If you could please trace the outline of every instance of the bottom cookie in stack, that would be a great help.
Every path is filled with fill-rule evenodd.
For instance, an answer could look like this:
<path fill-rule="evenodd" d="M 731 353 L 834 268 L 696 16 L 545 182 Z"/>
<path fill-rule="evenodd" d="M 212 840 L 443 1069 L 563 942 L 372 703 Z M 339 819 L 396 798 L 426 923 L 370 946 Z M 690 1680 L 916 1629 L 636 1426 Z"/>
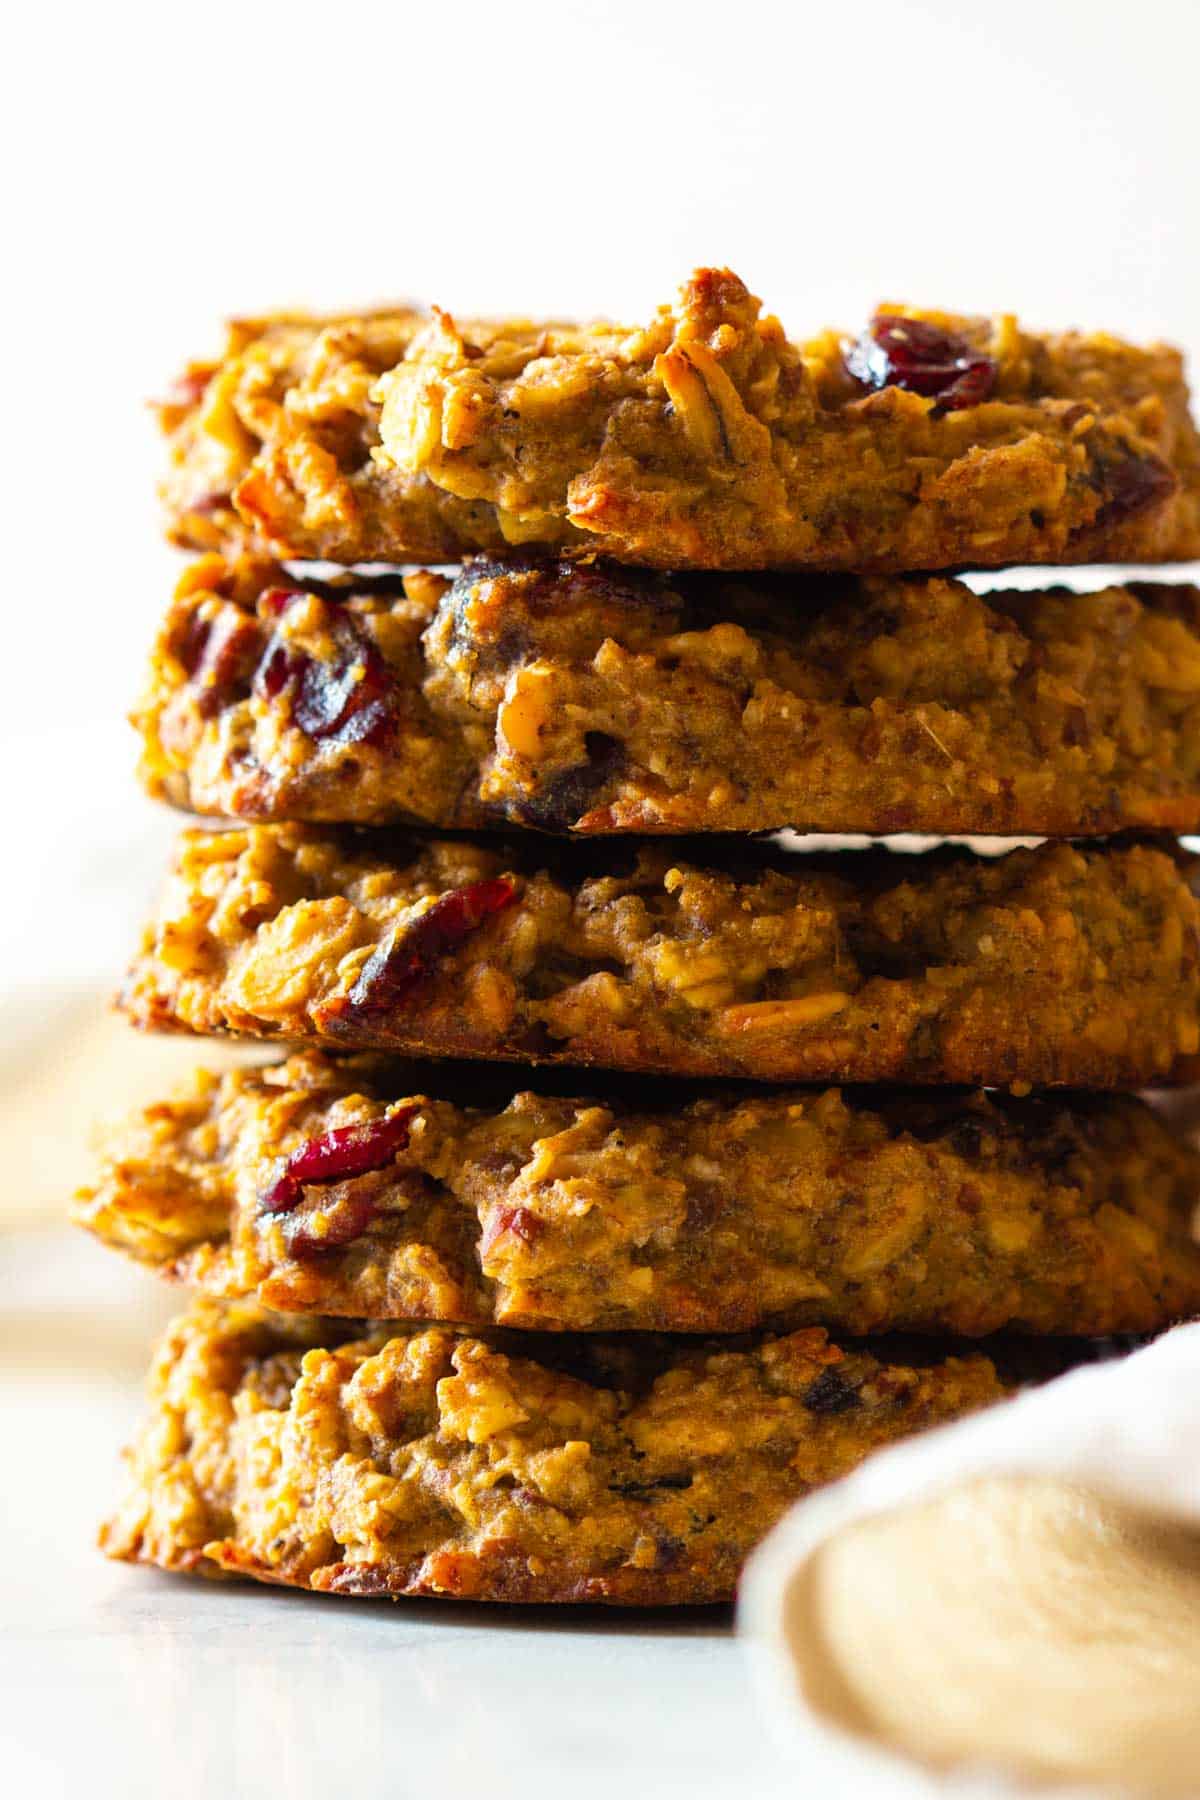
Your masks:
<path fill-rule="evenodd" d="M 986 1356 L 949 1357 L 918 1365 L 832 1344 L 819 1327 L 748 1341 L 465 1333 L 445 1327 L 352 1326 L 201 1299 L 169 1329 L 154 1360 L 149 1421 L 133 1454 L 128 1498 L 102 1532 L 102 1546 L 115 1558 L 361 1596 L 417 1595 L 528 1602 L 699 1603 L 730 1598 L 747 1554 L 797 1497 L 847 1472 L 873 1449 L 1001 1398 L 1006 1386 Z"/>
<path fill-rule="evenodd" d="M 1200 1306 L 1200 1251 L 1188 1231 L 1200 1159 L 1146 1104 L 1123 1096 L 1009 1100 L 990 1095 L 714 1089 L 704 1094 L 601 1078 L 599 1096 L 579 1098 L 580 1072 L 537 1074 L 538 1092 L 518 1091 L 521 1071 L 441 1069 L 306 1052 L 270 1067 L 197 1077 L 173 1099 L 148 1107 L 113 1132 L 97 1185 L 80 1196 L 76 1215 L 104 1241 L 206 1291 L 167 1333 L 151 1373 L 152 1415 L 132 1456 L 132 1489 L 102 1541 L 114 1557 L 346 1593 L 656 1604 L 728 1598 L 745 1557 L 792 1501 L 885 1444 L 998 1399 L 1015 1383 L 1083 1352 L 1074 1335 L 1150 1331 Z M 936 1337 L 830 1341 L 825 1330 L 987 1334 L 1006 1327 L 1059 1335 L 1023 1352 L 947 1354 Z"/>

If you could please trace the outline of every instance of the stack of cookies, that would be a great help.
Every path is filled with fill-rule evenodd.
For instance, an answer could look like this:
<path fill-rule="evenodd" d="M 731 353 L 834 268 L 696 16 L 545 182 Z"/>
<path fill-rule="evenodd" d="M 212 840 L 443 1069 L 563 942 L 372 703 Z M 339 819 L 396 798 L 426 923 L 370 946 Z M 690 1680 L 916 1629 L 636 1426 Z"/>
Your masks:
<path fill-rule="evenodd" d="M 1200 1308 L 1200 1255 L 1191 1233 L 1200 1159 L 1133 1090 L 1192 1079 L 1200 1068 L 1200 910 L 1174 832 L 1200 828 L 1200 591 L 1180 585 L 980 593 L 938 570 L 1200 556 L 1200 450 L 1177 353 L 1092 335 L 1033 336 L 1012 321 L 887 309 L 859 335 L 793 343 L 733 274 L 704 270 L 645 329 L 481 322 L 403 312 L 239 322 L 220 361 L 192 366 L 166 408 L 171 534 L 196 551 L 162 625 L 137 719 L 149 792 L 212 822 L 188 832 L 122 995 L 136 1026 L 276 1042 L 277 1058 L 193 1083 L 120 1127 L 78 1214 L 100 1238 L 200 1291 L 158 1350 L 129 1495 L 103 1536 L 114 1556 L 342 1593 L 652 1603 L 726 1598 L 750 1549 L 792 1500 L 892 1440 L 999 1398 L 1022 1374 L 1012 1343 L 1151 1332 Z M 780 832 L 1021 836 L 1001 853 L 798 847 Z"/>

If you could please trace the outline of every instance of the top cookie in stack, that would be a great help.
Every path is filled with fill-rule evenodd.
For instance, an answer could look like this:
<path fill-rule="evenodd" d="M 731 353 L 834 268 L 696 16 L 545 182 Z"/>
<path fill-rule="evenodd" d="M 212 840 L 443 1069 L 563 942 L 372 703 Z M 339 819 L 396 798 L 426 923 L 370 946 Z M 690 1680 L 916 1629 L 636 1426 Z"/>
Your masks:
<path fill-rule="evenodd" d="M 1154 1329 L 1200 1306 L 1200 1254 L 1189 1227 L 1200 1162 L 1144 1104 L 1124 1096 L 1032 1096 L 1033 1087 L 1126 1088 L 1190 1079 L 1200 1065 L 1200 916 L 1188 861 L 1168 842 L 1046 842 L 1002 855 L 794 852 L 729 836 L 781 829 L 1084 838 L 1200 827 L 1200 592 L 1149 585 L 979 595 L 941 569 L 1200 556 L 1200 446 L 1174 350 L 885 307 L 861 336 L 792 343 L 729 272 L 703 271 L 644 329 L 455 320 L 403 312 L 239 324 L 221 361 L 193 366 L 167 408 L 171 534 L 206 553 L 185 575 L 159 634 L 137 719 L 150 791 L 237 828 L 188 832 L 122 997 L 135 1024 L 276 1041 L 302 1051 L 264 1071 L 197 1082 L 119 1132 L 80 1216 L 104 1240 L 206 1292 L 162 1348 L 131 1496 L 106 1538 L 114 1554 L 353 1593 L 449 1593 L 512 1599 L 698 1600 L 729 1594 L 746 1552 L 792 1498 L 893 1438 L 997 1397 L 1013 1377 L 984 1358 L 838 1348 L 825 1331 L 1079 1334 Z M 491 1060 L 487 1079 L 372 1053 Z M 896 1092 L 781 1089 L 781 1083 L 906 1083 Z M 1008 1095 L 912 1094 L 916 1086 L 1008 1088 Z M 504 1064 L 569 1066 L 521 1082 Z M 461 563 L 451 574 L 395 567 L 416 559 Z"/>
<path fill-rule="evenodd" d="M 1008 315 L 989 320 L 884 307 L 854 343 L 836 332 L 795 344 L 731 272 L 700 271 L 646 329 L 509 321 L 459 324 L 445 313 L 382 312 L 351 319 L 248 322 L 235 327 L 221 363 L 192 365 L 165 416 L 175 465 L 166 496 L 176 541 L 205 549 L 264 542 L 281 556 L 342 562 L 444 560 L 511 551 L 592 553 L 655 569 L 911 571 L 1031 563 L 1185 560 L 1200 555 L 1200 442 L 1189 415 L 1180 354 L 1164 346 L 1141 351 L 1107 335 L 1030 335 Z"/>

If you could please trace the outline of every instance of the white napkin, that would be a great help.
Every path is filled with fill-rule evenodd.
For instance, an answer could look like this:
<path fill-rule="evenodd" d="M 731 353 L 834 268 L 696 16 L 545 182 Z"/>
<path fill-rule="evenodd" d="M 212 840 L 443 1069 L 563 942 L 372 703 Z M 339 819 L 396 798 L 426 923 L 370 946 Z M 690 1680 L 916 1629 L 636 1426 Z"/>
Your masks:
<path fill-rule="evenodd" d="M 1034 1790 L 1057 1795 L 1200 1795 L 1200 1323 L 1179 1327 L 1126 1358 L 1083 1368 L 960 1422 L 872 1456 L 856 1473 L 798 1503 L 752 1558 L 742 1589 L 738 1625 L 750 1644 L 759 1692 L 783 1752 L 796 1766 L 796 1791 L 814 1794 L 916 1800 L 935 1794 L 999 1800 Z"/>

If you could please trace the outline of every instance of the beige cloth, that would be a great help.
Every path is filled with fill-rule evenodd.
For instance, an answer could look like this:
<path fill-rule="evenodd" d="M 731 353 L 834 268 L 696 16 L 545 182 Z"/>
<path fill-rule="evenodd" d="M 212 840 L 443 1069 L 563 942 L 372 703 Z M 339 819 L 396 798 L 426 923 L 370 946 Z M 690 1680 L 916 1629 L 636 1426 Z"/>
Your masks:
<path fill-rule="evenodd" d="M 752 1648 L 761 1693 L 786 1753 L 797 1765 L 797 1793 L 810 1772 L 821 1796 L 878 1794 L 901 1800 L 938 1793 L 996 1797 L 1035 1791 L 1094 1795 L 1200 1796 L 1200 1325 L 1187 1325 L 1121 1361 L 1085 1368 L 977 1416 L 889 1450 L 794 1508 L 750 1562 L 738 1621 Z M 844 1771 L 845 1787 L 830 1787 L 830 1767 Z"/>

